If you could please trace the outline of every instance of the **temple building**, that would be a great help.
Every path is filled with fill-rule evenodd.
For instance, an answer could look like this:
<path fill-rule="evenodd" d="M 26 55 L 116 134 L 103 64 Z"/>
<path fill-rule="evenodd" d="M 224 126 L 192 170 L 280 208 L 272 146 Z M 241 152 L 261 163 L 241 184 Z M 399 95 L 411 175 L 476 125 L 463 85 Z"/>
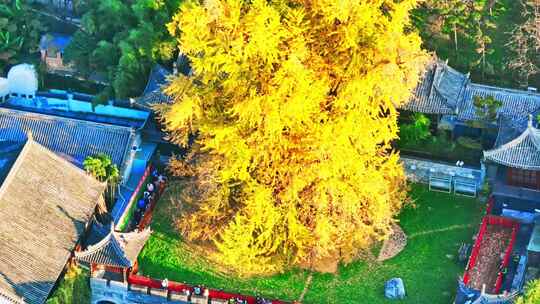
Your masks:
<path fill-rule="evenodd" d="M 104 211 L 103 193 L 106 187 L 104 183 L 99 182 L 82 170 L 41 145 L 30 136 L 24 143 L 3 140 L 0 149 L 0 167 L 2 182 L 0 189 L 0 230 L 0 250 L 0 303 L 22 303 L 39 304 L 44 303 L 61 275 L 76 246 L 88 229 L 88 224 L 93 215 Z"/>
<path fill-rule="evenodd" d="M 529 212 L 540 212 L 540 130 L 534 127 L 533 120 L 531 115 L 525 128 L 518 136 L 515 136 L 515 130 L 506 124 L 501 126 L 495 148 L 484 152 L 484 157 L 485 161 L 488 165 L 488 176 L 493 182 L 493 195 L 495 199 L 494 212 L 502 212 L 506 209 Z"/>
<path fill-rule="evenodd" d="M 75 252 L 75 258 L 80 262 L 87 265 L 90 269 L 92 277 L 113 280 L 127 283 L 127 278 L 128 274 L 137 269 L 137 257 L 144 246 L 151 233 L 149 227 L 143 230 L 124 233 L 115 231 L 113 224 L 104 225 L 94 220 L 90 233 L 90 237 L 83 245 L 84 250 Z"/>

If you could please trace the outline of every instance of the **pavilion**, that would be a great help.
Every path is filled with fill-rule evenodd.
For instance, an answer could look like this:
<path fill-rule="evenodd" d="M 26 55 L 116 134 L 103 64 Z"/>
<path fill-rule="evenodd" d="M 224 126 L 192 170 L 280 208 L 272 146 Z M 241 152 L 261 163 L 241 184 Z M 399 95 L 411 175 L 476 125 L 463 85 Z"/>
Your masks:
<path fill-rule="evenodd" d="M 506 209 L 529 212 L 540 211 L 540 130 L 534 127 L 531 115 L 525 128 L 518 136 L 514 137 L 515 130 L 506 124 L 501 124 L 498 137 L 494 149 L 486 151 L 484 151 L 484 160 L 487 165 L 488 178 L 493 181 L 493 196 L 495 200 L 494 212 L 498 213 Z"/>
<path fill-rule="evenodd" d="M 116 231 L 112 222 L 105 226 L 94 219 L 91 229 L 90 237 L 83 245 L 84 250 L 75 252 L 75 259 L 89 267 L 91 272 L 91 276 L 111 279 L 122 282 L 127 282 L 127 277 L 131 271 L 136 270 L 137 266 L 137 256 L 143 248 L 151 233 L 149 227 L 143 230 L 124 233 Z"/>

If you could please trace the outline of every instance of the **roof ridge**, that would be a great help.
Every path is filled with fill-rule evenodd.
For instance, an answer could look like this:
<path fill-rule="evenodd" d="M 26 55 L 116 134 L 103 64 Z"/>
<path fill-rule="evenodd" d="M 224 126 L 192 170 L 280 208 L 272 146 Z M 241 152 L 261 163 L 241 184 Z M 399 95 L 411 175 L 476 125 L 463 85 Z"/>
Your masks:
<path fill-rule="evenodd" d="M 130 127 L 103 123 L 67 117 L 42 113 L 37 112 L 27 111 L 0 106 L 0 112 L 5 112 L 6 114 L 10 114 L 32 118 L 37 118 L 46 117 L 50 119 L 55 119 L 59 120 L 72 121 L 78 122 L 89 125 L 92 125 L 99 128 L 116 129 L 125 131 L 126 130 L 130 130 L 134 129 Z"/>
<path fill-rule="evenodd" d="M 522 90 L 513 88 L 500 87 L 491 85 L 478 83 L 470 82 L 469 86 L 470 85 L 473 86 L 482 87 L 488 89 L 499 91 L 503 91 L 517 93 L 522 94 L 531 95 L 535 97 L 539 97 L 540 99 L 540 93 L 526 90 Z"/>
<path fill-rule="evenodd" d="M 49 156 L 58 161 L 63 162 L 68 166 L 72 168 L 81 173 L 85 178 L 90 180 L 93 182 L 97 182 L 102 188 L 100 192 L 104 191 L 107 185 L 107 183 L 105 182 L 101 182 L 91 175 L 71 162 L 66 160 L 44 146 L 40 144 L 31 137 L 29 137 L 25 145 L 28 144 L 32 145 L 36 147 Z"/>

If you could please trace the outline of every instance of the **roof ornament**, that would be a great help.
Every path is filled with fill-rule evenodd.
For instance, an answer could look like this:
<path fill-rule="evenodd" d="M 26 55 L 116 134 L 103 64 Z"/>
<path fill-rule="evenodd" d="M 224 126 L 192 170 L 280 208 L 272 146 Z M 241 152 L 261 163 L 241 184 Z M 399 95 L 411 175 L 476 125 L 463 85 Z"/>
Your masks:
<path fill-rule="evenodd" d="M 445 64 L 448 64 L 449 60 L 448 57 L 445 61 Z"/>
<path fill-rule="evenodd" d="M 470 71 L 465 74 L 465 75 L 467 79 L 470 79 Z"/>
<path fill-rule="evenodd" d="M 532 128 L 533 126 L 533 115 L 531 114 L 529 114 L 528 119 L 528 128 Z"/>
<path fill-rule="evenodd" d="M 26 136 L 27 134 L 27 140 L 30 141 L 34 141 L 32 130 L 28 130 Z"/>

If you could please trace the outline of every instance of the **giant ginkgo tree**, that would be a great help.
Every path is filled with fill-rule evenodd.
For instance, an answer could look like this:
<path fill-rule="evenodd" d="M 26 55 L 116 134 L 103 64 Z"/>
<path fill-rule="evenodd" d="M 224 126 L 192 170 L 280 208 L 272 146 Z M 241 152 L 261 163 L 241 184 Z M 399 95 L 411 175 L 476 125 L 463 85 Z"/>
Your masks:
<path fill-rule="evenodd" d="M 174 104 L 159 109 L 174 142 L 186 145 L 191 134 L 197 134 L 190 158 L 172 161 L 171 169 L 181 168 L 193 175 L 189 195 L 184 197 L 185 213 L 180 221 L 180 228 L 188 241 L 211 241 L 215 246 L 218 261 L 245 275 L 278 271 L 290 265 L 309 265 L 322 260 L 349 261 L 375 241 L 387 235 L 396 215 L 406 198 L 406 184 L 397 153 L 391 150 L 391 142 L 397 138 L 397 105 L 407 101 L 424 67 L 426 55 L 420 48 L 421 41 L 409 24 L 409 12 L 417 1 L 363 0 L 252 0 L 210 0 L 206 1 L 186 1 L 167 28 L 177 38 L 182 52 L 189 57 L 193 68 L 193 77 L 177 76 L 166 90 L 174 97 Z"/>

